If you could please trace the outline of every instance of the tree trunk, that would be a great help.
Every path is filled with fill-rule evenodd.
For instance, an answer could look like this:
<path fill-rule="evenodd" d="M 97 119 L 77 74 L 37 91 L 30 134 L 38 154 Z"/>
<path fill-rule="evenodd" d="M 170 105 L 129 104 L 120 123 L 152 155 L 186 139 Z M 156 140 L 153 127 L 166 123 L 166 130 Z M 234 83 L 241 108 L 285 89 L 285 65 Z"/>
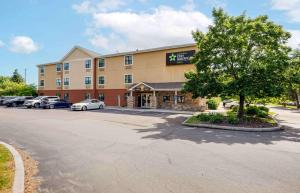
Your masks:
<path fill-rule="evenodd" d="M 239 107 L 238 114 L 238 118 L 242 118 L 244 115 L 244 108 L 245 96 L 241 94 L 239 97 L 240 98 L 239 101 Z"/>
<path fill-rule="evenodd" d="M 299 109 L 300 107 L 299 101 L 299 97 L 296 89 L 295 94 L 295 96 L 297 109 Z"/>

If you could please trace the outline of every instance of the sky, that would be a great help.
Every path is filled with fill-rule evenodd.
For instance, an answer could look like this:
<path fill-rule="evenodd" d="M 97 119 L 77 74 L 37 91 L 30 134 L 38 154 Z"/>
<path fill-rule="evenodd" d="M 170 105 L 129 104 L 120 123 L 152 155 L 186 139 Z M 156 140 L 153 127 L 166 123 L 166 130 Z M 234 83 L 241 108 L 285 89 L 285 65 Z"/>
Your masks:
<path fill-rule="evenodd" d="M 193 42 L 191 32 L 197 29 L 206 32 L 208 25 L 212 24 L 211 12 L 214 7 L 222 7 L 229 15 L 239 15 L 245 11 L 248 16 L 253 17 L 260 15 L 268 15 L 271 20 L 279 24 L 292 33 L 292 37 L 288 44 L 295 49 L 300 43 L 300 0 L 50 0 L 1 0 L 0 5 L 0 75 L 11 75 L 15 68 L 23 75 L 26 68 L 27 74 L 27 83 L 37 84 L 37 70 L 36 65 L 46 63 L 59 61 L 73 46 L 78 45 L 95 51 L 102 54 L 106 54 L 133 50 L 188 43 Z"/>

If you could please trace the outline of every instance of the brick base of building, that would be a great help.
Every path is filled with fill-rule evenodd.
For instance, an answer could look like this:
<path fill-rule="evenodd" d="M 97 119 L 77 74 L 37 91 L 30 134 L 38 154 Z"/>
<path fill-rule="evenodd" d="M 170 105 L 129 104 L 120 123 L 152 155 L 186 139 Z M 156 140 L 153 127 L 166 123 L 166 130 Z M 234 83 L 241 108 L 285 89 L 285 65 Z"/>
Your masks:
<path fill-rule="evenodd" d="M 90 93 L 91 98 L 98 98 L 100 94 L 104 94 L 104 101 L 106 105 L 111 106 L 125 106 L 127 105 L 126 100 L 126 96 L 127 90 L 125 89 L 97 89 L 96 92 L 92 89 L 85 89 L 81 90 L 39 90 L 38 93 L 41 96 L 60 96 L 63 100 L 66 94 L 68 94 L 68 98 L 67 100 L 72 103 L 76 103 L 81 101 L 85 99 L 86 95 L 86 94 Z"/>

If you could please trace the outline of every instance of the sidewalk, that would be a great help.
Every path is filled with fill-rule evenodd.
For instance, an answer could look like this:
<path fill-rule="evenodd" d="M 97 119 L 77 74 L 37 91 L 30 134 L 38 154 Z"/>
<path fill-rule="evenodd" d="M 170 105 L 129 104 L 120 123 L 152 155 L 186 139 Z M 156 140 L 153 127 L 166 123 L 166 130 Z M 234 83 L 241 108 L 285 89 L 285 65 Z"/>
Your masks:
<path fill-rule="evenodd" d="M 138 109 L 136 108 L 132 109 L 124 107 L 107 106 L 106 105 L 105 109 L 114 110 L 124 111 L 139 112 L 144 112 L 159 113 L 163 113 L 180 114 L 185 114 L 192 115 L 198 112 L 188 111 L 178 111 L 174 110 L 160 109 Z"/>

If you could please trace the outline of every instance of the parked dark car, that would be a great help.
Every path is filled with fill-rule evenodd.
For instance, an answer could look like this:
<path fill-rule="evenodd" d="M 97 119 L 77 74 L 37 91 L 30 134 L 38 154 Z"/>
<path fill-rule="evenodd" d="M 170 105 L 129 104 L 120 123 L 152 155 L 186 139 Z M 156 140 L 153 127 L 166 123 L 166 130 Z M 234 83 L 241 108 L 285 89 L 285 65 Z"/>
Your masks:
<path fill-rule="evenodd" d="M 46 100 L 43 100 L 40 106 L 41 108 L 48 109 L 63 108 L 70 108 L 70 107 L 72 104 L 65 100 L 61 99 L 50 100 L 44 99 Z"/>
<path fill-rule="evenodd" d="M 13 99 L 17 97 L 15 96 L 1 96 L 0 99 L 0 105 L 5 105 L 7 101 Z"/>
<path fill-rule="evenodd" d="M 28 100 L 33 99 L 33 97 L 31 96 L 20 96 L 22 97 L 17 97 L 6 101 L 5 104 L 7 107 L 15 107 L 23 105 L 27 99 Z"/>

